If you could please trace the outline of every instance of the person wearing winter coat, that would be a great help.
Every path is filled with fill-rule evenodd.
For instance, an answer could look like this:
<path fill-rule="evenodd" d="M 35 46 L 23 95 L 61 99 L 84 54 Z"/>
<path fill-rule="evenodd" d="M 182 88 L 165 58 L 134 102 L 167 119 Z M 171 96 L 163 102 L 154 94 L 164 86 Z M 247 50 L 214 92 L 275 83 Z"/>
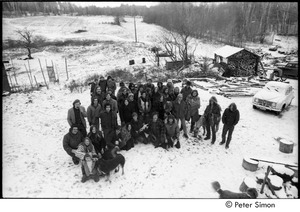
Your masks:
<path fill-rule="evenodd" d="M 176 148 L 180 148 L 179 135 L 180 133 L 178 125 L 176 122 L 175 117 L 173 115 L 169 115 L 167 118 L 167 123 L 165 124 L 166 132 L 167 145 L 171 147 L 175 146 Z"/>
<path fill-rule="evenodd" d="M 130 104 L 128 99 L 125 99 L 125 100 L 121 106 L 120 109 L 119 113 L 121 121 L 121 123 L 126 124 L 130 122 L 132 118 L 132 113 L 135 112 L 136 112 L 135 107 L 135 105 L 131 103 L 132 104 Z"/>
<path fill-rule="evenodd" d="M 146 92 L 147 91 L 143 91 L 141 96 L 138 100 L 138 104 L 139 112 L 141 115 L 140 115 L 144 123 L 148 123 L 151 110 L 151 105 L 152 107 L 150 99 L 147 97 Z"/>
<path fill-rule="evenodd" d="M 170 94 L 174 92 L 174 85 L 171 79 L 168 79 L 167 82 L 166 86 L 168 89 L 168 93 Z"/>
<path fill-rule="evenodd" d="M 190 115 L 191 119 L 191 123 L 190 132 L 191 133 L 193 132 L 195 123 L 198 119 L 199 115 L 199 108 L 201 107 L 200 98 L 198 95 L 198 91 L 197 90 L 193 90 L 191 94 L 187 97 L 187 102 L 189 106 Z"/>
<path fill-rule="evenodd" d="M 107 104 L 110 104 L 111 108 L 111 109 L 114 113 L 118 113 L 118 106 L 117 101 L 110 97 L 112 96 L 108 93 L 106 95 L 106 99 L 104 100 L 102 104 L 103 106 Z M 103 108 L 105 109 L 104 106 Z"/>
<path fill-rule="evenodd" d="M 192 93 L 191 83 L 192 82 L 188 81 L 187 80 L 186 85 L 184 88 L 183 87 L 180 93 L 183 95 L 183 101 L 186 101 L 186 99 L 188 96 L 189 95 Z"/>
<path fill-rule="evenodd" d="M 76 165 L 78 165 L 80 161 L 75 155 L 75 150 L 77 150 L 78 146 L 82 141 L 83 143 L 83 138 L 82 133 L 78 130 L 78 126 L 76 125 L 72 125 L 68 133 L 64 136 L 63 141 L 63 147 L 67 154 L 71 156 L 72 158 L 73 163 Z"/>
<path fill-rule="evenodd" d="M 145 92 L 144 87 L 143 85 L 138 85 L 138 87 L 137 91 L 134 95 L 134 98 L 137 103 L 138 101 L 138 100 L 141 96 L 143 91 L 144 93 L 144 90 Z"/>
<path fill-rule="evenodd" d="M 169 88 L 168 87 L 164 87 L 162 95 L 164 96 L 165 101 L 172 101 L 172 98 L 170 97 Z"/>
<path fill-rule="evenodd" d="M 86 122 L 85 117 L 87 117 L 87 114 L 85 109 L 81 104 L 80 100 L 76 99 L 73 103 L 73 107 L 68 110 L 67 118 L 68 124 L 69 122 L 70 127 L 75 124 L 77 125 L 79 130 L 85 138 L 86 134 L 87 136 L 86 126 Z"/>
<path fill-rule="evenodd" d="M 92 101 L 96 98 L 97 98 L 98 102 L 101 106 L 102 107 L 103 105 L 102 104 L 105 98 L 105 92 L 102 91 L 100 86 L 96 86 L 95 89 L 95 91 L 91 98 L 91 102 Z"/>
<path fill-rule="evenodd" d="M 139 109 L 138 108 L 138 104 L 136 100 L 134 98 L 134 94 L 133 93 L 129 93 L 128 96 L 129 106 L 130 104 L 133 109 L 134 107 L 134 111 L 132 112 L 137 112 L 138 114 Z"/>
<path fill-rule="evenodd" d="M 218 131 L 218 127 L 221 119 L 221 108 L 219 104 L 218 105 L 217 100 L 215 96 L 212 96 L 209 101 L 209 105 L 206 108 L 204 112 L 205 123 L 206 125 L 206 130 L 207 134 L 204 140 L 206 140 L 210 139 L 211 131 L 212 133 L 212 139 L 211 144 L 215 144 L 214 143 L 216 139 L 216 132 Z"/>
<path fill-rule="evenodd" d="M 128 124 L 124 124 L 124 125 L 121 129 L 121 136 L 122 140 L 121 138 L 120 148 L 121 150 L 125 150 L 127 151 L 134 147 L 134 141 L 131 135 L 132 127 L 130 123 L 126 123 Z"/>
<path fill-rule="evenodd" d="M 122 80 L 119 84 L 120 87 L 117 93 L 117 100 L 119 100 L 120 96 L 123 94 L 128 94 L 129 90 L 125 85 L 123 81 Z"/>
<path fill-rule="evenodd" d="M 147 126 L 148 125 L 143 124 L 143 121 L 139 118 L 137 113 L 135 111 L 132 115 L 132 119 L 130 123 L 131 125 L 131 134 L 133 139 L 136 144 L 140 142 L 142 142 L 147 145 L 148 141 L 145 136 L 145 130 Z"/>
<path fill-rule="evenodd" d="M 102 92 L 105 94 L 107 90 L 107 80 L 104 80 L 106 79 L 102 76 L 100 76 L 100 79 L 98 84 L 100 87 Z"/>
<path fill-rule="evenodd" d="M 146 84 L 145 85 L 146 91 L 148 87 L 149 88 L 152 94 L 153 93 L 154 93 L 155 86 L 152 84 L 152 79 L 148 79 Z"/>
<path fill-rule="evenodd" d="M 173 113 L 173 110 L 172 112 L 173 108 L 173 104 L 172 101 L 165 101 L 164 106 L 164 119 L 169 115 Z"/>
<path fill-rule="evenodd" d="M 112 94 L 115 95 L 116 88 L 116 84 L 114 80 L 111 76 L 108 76 L 107 79 L 107 91 L 110 90 L 111 90 Z"/>
<path fill-rule="evenodd" d="M 135 88 L 135 84 L 131 82 L 130 82 L 128 86 L 130 92 L 134 94 L 136 92 Z"/>
<path fill-rule="evenodd" d="M 157 82 L 157 85 L 158 91 L 161 95 L 163 92 L 164 87 L 162 82 Z"/>
<path fill-rule="evenodd" d="M 101 110 L 101 106 L 98 102 L 98 99 L 96 98 L 94 98 L 92 103 L 91 104 L 87 109 L 87 117 L 89 124 L 89 126 L 94 125 L 95 125 L 95 126 L 98 132 L 99 130 L 99 119 Z"/>
<path fill-rule="evenodd" d="M 89 137 L 94 147 L 97 154 L 99 155 L 100 153 L 102 156 L 106 148 L 106 143 L 103 136 L 101 131 L 97 131 L 97 129 L 95 125 L 91 125 L 90 128 L 90 132 L 89 132 L 87 137 Z"/>
<path fill-rule="evenodd" d="M 119 93 L 120 89 L 118 92 L 117 101 L 118 107 L 119 112 L 122 104 L 123 105 L 126 98 L 127 100 L 128 96 L 128 90 L 127 88 L 123 88 L 122 90 L 121 88 L 121 93 Z"/>
<path fill-rule="evenodd" d="M 225 148 L 228 149 L 232 136 L 233 131 L 235 126 L 239 121 L 240 116 L 239 111 L 235 103 L 231 103 L 228 108 L 226 108 L 222 116 L 223 127 L 222 136 L 222 140 L 220 143 L 220 145 L 224 144 L 226 142 Z M 226 139 L 226 135 L 228 131 L 228 135 L 227 140 Z"/>
<path fill-rule="evenodd" d="M 179 120 L 180 120 L 182 129 L 183 129 L 184 133 L 183 137 L 188 138 L 187 132 L 186 123 L 185 117 L 187 113 L 187 105 L 185 101 L 183 101 L 183 95 L 181 94 L 179 94 L 177 98 L 173 103 L 173 108 L 172 112 L 176 119 L 178 124 Z"/>
<path fill-rule="evenodd" d="M 90 91 L 90 95 L 93 96 L 95 91 L 96 85 L 97 87 L 98 81 L 96 77 L 93 82 L 88 83 L 88 85 L 92 86 L 91 87 Z"/>
<path fill-rule="evenodd" d="M 153 144 L 155 148 L 159 147 L 166 148 L 165 133 L 165 126 L 163 122 L 163 121 L 158 118 L 158 113 L 153 113 L 152 119 L 151 120 L 148 125 L 148 127 L 146 131 L 146 134 L 148 134 L 148 137 L 149 141 Z M 146 136 L 147 138 L 147 135 Z"/>
<path fill-rule="evenodd" d="M 82 169 L 82 178 L 81 182 L 83 183 L 92 178 L 96 182 L 98 182 L 100 173 L 99 172 L 95 166 L 95 163 L 98 158 L 94 147 L 91 141 L 88 137 L 86 137 L 83 142 L 78 145 L 78 149 L 76 150 L 75 154 L 82 162 L 81 171 Z"/>
<path fill-rule="evenodd" d="M 106 109 L 100 113 L 101 125 L 102 130 L 104 135 L 104 138 L 106 142 L 106 147 L 107 145 L 108 149 L 112 149 L 115 145 L 113 139 L 115 135 L 115 132 L 117 128 L 117 116 L 115 112 L 111 110 L 111 105 L 108 103 L 106 103 L 104 108 Z"/>
<path fill-rule="evenodd" d="M 153 103 L 153 108 L 152 106 L 153 110 L 151 111 L 156 112 L 157 112 L 160 120 L 164 120 L 165 108 L 164 110 L 165 101 L 163 96 L 161 94 L 159 98 L 160 99 L 155 99 L 155 101 Z"/>

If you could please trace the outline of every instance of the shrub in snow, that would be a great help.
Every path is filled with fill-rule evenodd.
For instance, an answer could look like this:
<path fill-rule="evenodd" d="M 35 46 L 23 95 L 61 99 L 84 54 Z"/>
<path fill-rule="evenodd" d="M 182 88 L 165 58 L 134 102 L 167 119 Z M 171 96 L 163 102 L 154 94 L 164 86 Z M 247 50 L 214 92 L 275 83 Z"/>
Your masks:
<path fill-rule="evenodd" d="M 80 82 L 75 82 L 77 81 L 73 80 L 68 84 L 66 86 L 70 91 L 72 94 L 74 91 L 81 92 L 82 94 L 83 90 L 84 84 Z"/>

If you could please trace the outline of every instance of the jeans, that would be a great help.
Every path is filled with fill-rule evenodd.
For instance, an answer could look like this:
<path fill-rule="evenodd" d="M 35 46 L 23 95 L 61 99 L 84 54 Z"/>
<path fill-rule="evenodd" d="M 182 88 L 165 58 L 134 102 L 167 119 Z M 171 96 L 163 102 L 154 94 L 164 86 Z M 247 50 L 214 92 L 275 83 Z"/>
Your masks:
<path fill-rule="evenodd" d="M 229 146 L 232 136 L 233 130 L 234 130 L 234 126 L 232 126 L 224 124 L 222 134 L 222 142 L 225 143 L 226 140 L 226 147 L 227 146 Z M 226 139 L 226 135 L 228 131 L 228 133 L 227 142 Z"/>

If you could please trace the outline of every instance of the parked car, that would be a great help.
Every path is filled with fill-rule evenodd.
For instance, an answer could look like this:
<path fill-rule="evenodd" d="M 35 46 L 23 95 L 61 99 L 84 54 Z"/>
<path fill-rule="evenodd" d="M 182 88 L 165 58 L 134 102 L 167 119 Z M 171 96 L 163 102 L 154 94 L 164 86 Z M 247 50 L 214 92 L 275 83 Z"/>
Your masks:
<path fill-rule="evenodd" d="M 285 64 L 283 63 L 281 64 L 277 64 L 277 68 L 274 69 L 274 75 L 277 77 L 285 77 L 285 78 L 289 77 L 298 78 L 298 61 L 291 61 Z"/>
<path fill-rule="evenodd" d="M 253 96 L 253 100 L 252 101 L 254 110 L 255 109 L 259 108 L 258 109 L 274 111 L 278 115 L 286 108 L 291 105 L 292 101 L 294 98 L 294 92 L 292 86 L 289 84 L 281 82 L 272 81 L 270 82 L 269 82 L 260 90 Z"/>

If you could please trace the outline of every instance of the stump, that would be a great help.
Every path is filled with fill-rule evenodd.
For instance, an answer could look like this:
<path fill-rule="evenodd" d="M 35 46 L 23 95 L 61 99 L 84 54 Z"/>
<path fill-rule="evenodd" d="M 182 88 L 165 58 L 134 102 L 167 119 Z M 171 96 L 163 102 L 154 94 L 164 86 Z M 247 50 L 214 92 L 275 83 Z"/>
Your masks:
<path fill-rule="evenodd" d="M 281 139 L 280 142 L 279 151 L 285 153 L 291 153 L 293 152 L 293 148 L 294 144 L 292 141 L 289 141 L 285 139 Z"/>
<path fill-rule="evenodd" d="M 256 188 L 256 181 L 254 179 L 248 177 L 244 178 L 244 179 L 239 188 L 240 191 L 242 192 L 246 192 L 248 188 Z"/>
<path fill-rule="evenodd" d="M 293 177 L 294 175 L 294 171 L 290 169 L 285 167 L 282 165 L 273 165 L 272 169 L 271 170 L 272 173 L 282 178 L 284 182 L 290 181 Z"/>
<path fill-rule="evenodd" d="M 280 177 L 276 175 L 271 175 L 267 178 L 269 178 L 269 183 L 270 181 L 271 187 L 275 190 L 280 190 L 282 187 L 283 183 L 283 179 Z"/>
<path fill-rule="evenodd" d="M 258 167 L 258 162 L 249 158 L 245 157 L 243 160 L 242 166 L 247 170 L 252 171 L 256 171 Z"/>

